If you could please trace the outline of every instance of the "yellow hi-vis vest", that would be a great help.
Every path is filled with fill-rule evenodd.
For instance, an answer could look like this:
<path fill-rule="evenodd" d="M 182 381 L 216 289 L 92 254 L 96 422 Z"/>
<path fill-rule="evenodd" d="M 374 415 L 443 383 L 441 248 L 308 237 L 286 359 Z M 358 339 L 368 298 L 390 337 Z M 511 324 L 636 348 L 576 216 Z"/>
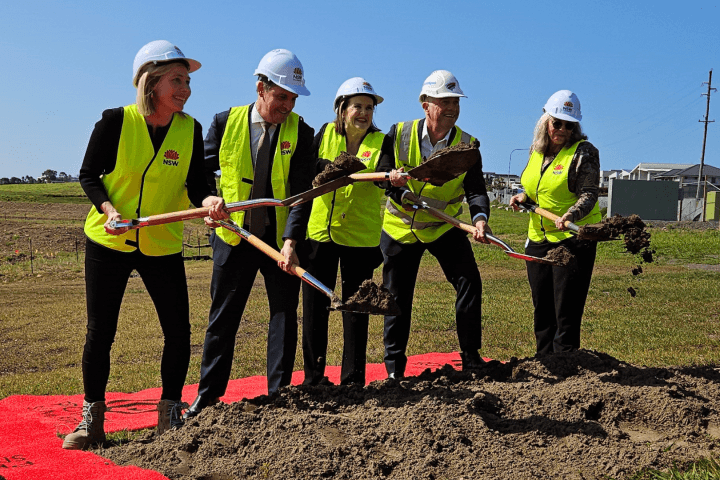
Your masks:
<path fill-rule="evenodd" d="M 383 191 L 371 182 L 358 182 L 338 189 L 314 199 L 308 226 L 308 237 L 319 242 L 327 242 L 332 241 L 340 245 L 359 247 L 374 247 L 379 245 L 381 229 L 381 203 Z M 358 173 L 374 172 L 378 162 L 384 137 L 382 132 L 374 132 L 366 135 L 357 151 L 357 158 L 363 162 L 367 168 Z M 345 136 L 340 135 L 336 132 L 334 123 L 328 123 L 325 128 L 323 137 L 319 149 L 319 157 L 333 161 L 339 155 L 347 149 Z"/>
<path fill-rule="evenodd" d="M 521 176 L 521 182 L 528 197 L 534 201 L 538 206 L 559 216 L 563 215 L 577 202 L 578 196 L 568 189 L 568 174 L 572 160 L 579 145 L 583 139 L 573 145 L 562 149 L 542 174 L 541 171 L 544 155 L 536 151 L 531 154 L 529 161 Z M 547 241 L 557 243 L 574 235 L 568 231 L 562 231 L 556 228 L 553 222 L 537 214 L 531 214 L 529 223 L 528 238 L 535 242 Z M 591 212 L 582 219 L 572 222 L 579 225 L 602 221 L 598 203 L 596 202 Z"/>
<path fill-rule="evenodd" d="M 125 106 L 115 169 L 101 178 L 112 204 L 124 219 L 135 218 L 189 209 L 190 203 L 185 186 L 192 156 L 194 129 L 193 117 L 176 113 L 161 147 L 156 154 L 150 137 L 145 119 L 137 110 L 137 105 Z M 103 229 L 107 216 L 93 207 L 87 217 L 84 230 L 89 239 L 108 248 L 128 253 L 139 248 L 144 255 L 161 256 L 182 252 L 183 223 L 179 222 L 131 230 L 121 235 L 110 235 Z"/>
<path fill-rule="evenodd" d="M 219 162 L 221 171 L 220 184 L 224 200 L 228 203 L 249 200 L 254 177 L 254 170 L 252 161 L 249 114 L 251 105 L 231 108 L 219 150 Z M 276 149 L 272 164 L 271 179 L 273 198 L 280 200 L 285 199 L 289 190 L 288 178 L 291 158 L 297 146 L 299 118 L 297 114 L 291 113 L 281 125 Z M 284 242 L 282 238 L 289 212 L 288 207 L 274 207 L 276 216 L 276 236 L 278 248 L 282 248 Z M 224 228 L 217 228 L 216 235 L 229 245 L 238 245 L 241 239 L 238 235 Z M 231 213 L 231 218 L 239 225 L 243 225 L 245 211 Z"/>
<path fill-rule="evenodd" d="M 432 242 L 453 227 L 448 223 L 441 221 L 422 210 L 406 211 L 388 196 L 386 206 L 387 210 L 383 220 L 383 230 L 394 239 L 402 243 L 414 243 L 419 240 L 424 243 Z M 428 183 L 412 179 L 407 182 L 407 187 L 430 206 L 437 208 L 454 217 L 458 217 L 462 212 L 462 204 L 465 194 L 463 184 L 465 173 L 441 186 L 434 186 Z M 418 129 L 420 120 L 414 120 L 409 127 L 404 122 L 398 123 L 396 127 L 395 152 L 396 168 L 405 167 L 405 172 L 417 166 L 422 162 L 421 146 L 418 133 Z M 463 131 L 458 126 L 454 137 L 450 139 L 448 146 L 452 146 L 462 142 L 469 143 L 475 139 Z"/>

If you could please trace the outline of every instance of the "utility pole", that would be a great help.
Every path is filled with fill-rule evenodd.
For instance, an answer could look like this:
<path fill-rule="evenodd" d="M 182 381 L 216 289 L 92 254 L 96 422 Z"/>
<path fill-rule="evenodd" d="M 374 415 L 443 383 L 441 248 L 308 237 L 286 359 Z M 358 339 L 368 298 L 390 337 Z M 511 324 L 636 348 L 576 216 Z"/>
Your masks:
<path fill-rule="evenodd" d="M 708 87 L 707 94 L 700 94 L 703 95 L 707 95 L 707 99 L 706 114 L 703 120 L 699 120 L 699 122 L 704 123 L 704 134 L 700 167 L 698 173 L 698 179 L 696 197 L 696 206 L 700 196 L 700 183 L 702 178 L 704 163 L 704 159 L 706 143 L 708 123 L 713 123 L 714 121 L 709 121 L 709 110 L 711 91 L 717 91 L 717 89 L 711 87 L 712 75 L 712 68 L 709 72 L 709 81 L 702 84 L 707 83 Z M 705 219 L 704 207 L 699 220 L 704 221 Z"/>

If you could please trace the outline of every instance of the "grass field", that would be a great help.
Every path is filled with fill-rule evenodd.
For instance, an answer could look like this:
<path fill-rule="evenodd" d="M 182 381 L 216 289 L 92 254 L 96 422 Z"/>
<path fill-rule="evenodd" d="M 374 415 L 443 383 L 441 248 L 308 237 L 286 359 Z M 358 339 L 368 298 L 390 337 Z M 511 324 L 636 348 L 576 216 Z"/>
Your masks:
<path fill-rule="evenodd" d="M 652 246 L 656 251 L 656 262 L 643 265 L 643 273 L 634 277 L 631 272 L 639 260 L 623 251 L 621 242 L 601 242 L 583 322 L 582 347 L 602 351 L 624 361 L 651 366 L 720 364 L 720 231 L 671 228 L 652 228 Z M 0 385 L 0 398 L 16 394 L 77 394 L 82 392 L 80 362 L 86 325 L 82 253 L 60 252 L 53 258 L 44 258 L 31 275 L 27 261 L 0 264 Z M 506 256 L 499 247 L 474 244 L 474 252 L 483 280 L 483 355 L 500 360 L 534 355 L 532 308 L 524 263 Z M 159 365 L 162 337 L 154 308 L 140 279 L 131 277 L 125 296 L 116 341 L 113 350 L 109 391 L 133 391 L 160 386 Z M 414 302 L 413 324 L 408 351 L 410 355 L 433 351 L 454 351 L 459 348 L 454 325 L 454 293 L 434 258 L 428 255 L 422 261 Z M 268 308 L 261 276 L 257 278 L 237 336 L 232 378 L 264 374 Z M 186 383 L 197 383 L 208 311 L 211 261 L 186 262 L 191 303 L 192 357 Z M 12 185 L 0 186 L 0 199 L 19 198 L 80 204 L 79 184 L 52 184 L 40 191 L 34 186 Z M 522 251 L 528 215 L 493 209 L 490 223 L 495 234 L 517 250 Z M 339 313 L 331 313 L 328 364 L 337 366 L 341 361 L 342 329 Z M 382 317 L 371 316 L 367 362 L 382 362 Z M 300 344 L 294 368 L 303 369 Z M 634 298 L 626 291 L 630 286 L 638 292 Z M 26 220 L 3 220 L 0 213 L 0 223 L 19 222 Z M 76 219 L 67 225 L 77 229 Z M 378 268 L 375 281 L 382 279 Z"/>

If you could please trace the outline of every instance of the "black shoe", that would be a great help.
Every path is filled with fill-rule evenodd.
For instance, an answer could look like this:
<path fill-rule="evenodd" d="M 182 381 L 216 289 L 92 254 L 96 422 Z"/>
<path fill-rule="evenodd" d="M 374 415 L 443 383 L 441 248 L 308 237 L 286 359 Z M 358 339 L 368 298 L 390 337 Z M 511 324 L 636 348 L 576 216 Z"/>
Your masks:
<path fill-rule="evenodd" d="M 184 413 L 182 419 L 186 421 L 195 417 L 200 414 L 203 409 L 209 406 L 219 403 L 219 398 L 211 398 L 207 396 L 198 395 L 192 404 Z"/>
<path fill-rule="evenodd" d="M 393 372 L 388 374 L 388 379 L 391 380 L 399 380 L 404 378 L 404 374 L 397 372 Z"/>
<path fill-rule="evenodd" d="M 462 364 L 462 371 L 468 370 L 479 369 L 486 363 L 481 357 L 477 351 L 464 351 L 460 353 Z"/>

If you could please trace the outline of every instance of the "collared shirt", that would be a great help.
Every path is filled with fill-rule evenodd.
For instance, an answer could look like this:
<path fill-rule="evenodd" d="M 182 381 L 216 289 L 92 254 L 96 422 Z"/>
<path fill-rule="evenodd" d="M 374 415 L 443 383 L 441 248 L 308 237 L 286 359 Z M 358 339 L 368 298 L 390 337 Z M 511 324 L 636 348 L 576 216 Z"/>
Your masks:
<path fill-rule="evenodd" d="M 252 146 L 251 151 L 253 166 L 255 165 L 258 147 L 259 147 L 259 142 L 263 131 L 261 123 L 265 121 L 253 104 L 251 112 L 251 121 L 250 130 L 251 144 Z M 277 127 L 275 124 L 270 124 L 268 131 L 269 137 L 268 141 L 272 138 Z"/>
<path fill-rule="evenodd" d="M 450 134 L 453 129 L 451 128 L 444 137 L 437 142 L 434 146 L 432 145 L 427 127 L 427 120 L 423 124 L 421 139 L 421 154 L 423 158 L 429 158 L 432 154 L 448 145 Z"/>

